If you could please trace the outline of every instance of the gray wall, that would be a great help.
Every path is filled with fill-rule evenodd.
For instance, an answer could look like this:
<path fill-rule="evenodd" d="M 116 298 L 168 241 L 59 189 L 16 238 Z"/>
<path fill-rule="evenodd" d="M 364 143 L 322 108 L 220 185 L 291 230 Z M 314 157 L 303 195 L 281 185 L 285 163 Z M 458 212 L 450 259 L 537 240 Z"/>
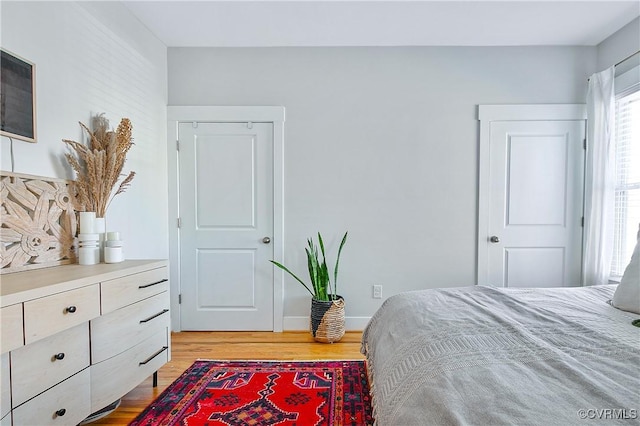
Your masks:
<path fill-rule="evenodd" d="M 603 41 L 597 47 L 597 71 L 601 71 L 621 61 L 630 55 L 640 51 L 640 17 L 635 19 Z M 619 72 L 623 72 L 631 66 L 631 63 L 638 64 L 637 54 L 635 60 L 625 64 L 621 64 L 623 69 Z"/>
<path fill-rule="evenodd" d="M 306 275 L 303 247 L 307 238 L 320 230 L 330 242 L 333 255 L 340 235 L 348 229 L 351 237 L 342 254 L 340 291 L 347 299 L 347 315 L 356 327 L 376 310 L 382 301 L 371 298 L 371 285 L 382 284 L 384 297 L 406 290 L 471 285 L 475 284 L 478 176 L 478 104 L 525 103 L 584 103 L 587 77 L 596 69 L 596 47 L 448 48 L 168 48 L 169 105 L 285 105 L 285 264 Z M 307 317 L 309 298 L 300 285 L 290 280 L 285 285 L 285 317 Z"/>

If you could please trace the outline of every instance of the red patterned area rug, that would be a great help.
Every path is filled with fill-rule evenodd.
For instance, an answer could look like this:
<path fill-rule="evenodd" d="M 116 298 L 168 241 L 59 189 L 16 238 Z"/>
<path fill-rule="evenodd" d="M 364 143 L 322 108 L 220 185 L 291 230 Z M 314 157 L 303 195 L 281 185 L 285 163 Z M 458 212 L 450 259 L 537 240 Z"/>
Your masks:
<path fill-rule="evenodd" d="M 372 425 L 373 421 L 365 361 L 325 361 L 303 362 L 239 361 L 226 362 L 199 360 L 190 367 L 130 424 L 134 426 L 143 425 L 228 425 L 239 426 L 294 425 L 301 426 L 324 425 Z"/>

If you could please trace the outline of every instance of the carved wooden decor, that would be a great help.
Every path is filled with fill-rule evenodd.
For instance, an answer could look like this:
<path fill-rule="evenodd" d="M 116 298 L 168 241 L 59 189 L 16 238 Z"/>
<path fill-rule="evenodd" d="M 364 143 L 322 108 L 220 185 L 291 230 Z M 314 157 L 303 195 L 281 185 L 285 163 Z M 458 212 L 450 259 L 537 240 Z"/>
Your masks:
<path fill-rule="evenodd" d="M 0 215 L 1 219 L 0 236 L 0 274 L 71 263 L 75 262 L 76 257 L 73 248 L 74 237 L 77 226 L 74 200 L 69 190 L 70 182 L 62 179 L 48 178 L 0 171 L 0 193 L 1 197 Z"/>

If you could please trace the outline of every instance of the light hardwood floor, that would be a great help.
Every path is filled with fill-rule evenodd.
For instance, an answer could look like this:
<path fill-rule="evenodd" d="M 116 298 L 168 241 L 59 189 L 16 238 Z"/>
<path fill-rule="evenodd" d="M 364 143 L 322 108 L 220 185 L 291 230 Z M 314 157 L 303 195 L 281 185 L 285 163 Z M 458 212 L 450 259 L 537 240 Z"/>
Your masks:
<path fill-rule="evenodd" d="M 89 425 L 126 425 L 150 403 L 197 359 L 228 360 L 345 360 L 365 359 L 360 350 L 361 332 L 347 332 L 340 342 L 328 344 L 314 342 L 309 332 L 286 332 L 282 333 L 262 332 L 181 332 L 172 334 L 172 360 L 158 371 L 158 387 L 152 388 L 152 378 L 149 378 L 125 396 L 119 408 L 108 416 L 98 420 Z"/>

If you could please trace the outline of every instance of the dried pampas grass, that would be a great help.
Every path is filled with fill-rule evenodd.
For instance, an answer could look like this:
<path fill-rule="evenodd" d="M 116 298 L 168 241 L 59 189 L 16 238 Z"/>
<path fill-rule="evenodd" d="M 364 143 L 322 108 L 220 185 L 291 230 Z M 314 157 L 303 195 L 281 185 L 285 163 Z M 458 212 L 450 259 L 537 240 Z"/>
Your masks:
<path fill-rule="evenodd" d="M 122 176 L 122 170 L 126 159 L 126 155 L 132 146 L 132 126 L 129 118 L 123 118 L 115 131 L 109 130 L 109 121 L 101 114 L 92 118 L 93 132 L 84 123 L 79 123 L 90 138 L 88 146 L 72 140 L 62 139 L 74 152 L 64 154 L 67 160 L 77 176 L 74 186 L 77 200 L 83 207 L 85 211 L 95 211 L 98 217 L 104 217 L 109 204 L 114 196 L 124 192 L 130 185 L 136 173 L 132 171 L 121 181 L 114 193 L 117 182 Z"/>

